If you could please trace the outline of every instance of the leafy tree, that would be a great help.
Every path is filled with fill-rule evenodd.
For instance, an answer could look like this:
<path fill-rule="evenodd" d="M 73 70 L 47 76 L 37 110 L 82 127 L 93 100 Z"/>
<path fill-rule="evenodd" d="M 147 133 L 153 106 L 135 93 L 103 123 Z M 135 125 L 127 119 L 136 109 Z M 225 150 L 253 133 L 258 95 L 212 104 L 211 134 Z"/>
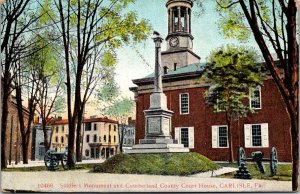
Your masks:
<path fill-rule="evenodd" d="M 254 51 L 246 48 L 227 45 L 226 47 L 222 47 L 211 52 L 205 73 L 208 82 L 211 84 L 207 93 L 206 94 L 206 99 L 208 104 L 213 107 L 216 112 L 225 113 L 225 116 L 228 128 L 228 132 L 229 162 L 233 162 L 233 146 L 232 131 L 234 131 L 232 124 L 233 122 L 241 117 L 245 117 L 249 111 L 253 112 L 244 100 L 249 96 L 249 90 L 257 87 L 262 81 L 261 66 L 258 65 L 257 61 L 257 56 Z"/>
<path fill-rule="evenodd" d="M 5 152 L 6 142 L 7 121 L 8 113 L 8 105 L 9 97 L 13 89 L 12 84 L 13 80 L 16 79 L 18 73 L 20 68 L 19 63 L 23 58 L 31 53 L 26 53 L 27 45 L 25 45 L 26 36 L 23 34 L 30 32 L 33 23 L 37 21 L 40 15 L 31 7 L 30 0 L 6 0 L 3 5 L 0 5 L 3 11 L 1 16 L 1 39 L 2 37 L 1 46 L 1 53 L 3 53 L 4 60 L 0 62 L 3 70 L 1 73 L 1 83 L 3 87 L 1 92 L 2 94 L 1 99 L 2 97 L 1 131 L 1 166 L 3 169 L 7 167 L 7 157 Z"/>
<path fill-rule="evenodd" d="M 110 106 L 106 107 L 103 111 L 104 114 L 115 118 L 117 119 L 119 123 L 119 128 L 118 126 L 119 132 L 118 130 L 119 137 L 119 141 L 120 147 L 119 145 L 120 152 L 123 152 L 122 145 L 123 145 L 124 135 L 126 127 L 126 123 L 128 116 L 132 114 L 133 112 L 134 105 L 134 101 L 128 98 L 121 98 L 121 99 L 114 101 Z"/>
<path fill-rule="evenodd" d="M 120 47 L 125 43 L 133 42 L 137 43 L 143 40 L 149 35 L 150 27 L 147 21 L 138 19 L 137 15 L 133 12 L 128 12 L 125 10 L 128 5 L 134 2 L 134 0 L 111 0 L 107 1 L 99 0 L 69 0 L 65 1 L 59 0 L 55 0 L 53 4 L 43 4 L 44 8 L 47 13 L 48 20 L 52 20 L 54 25 L 56 25 L 62 39 L 64 51 L 67 98 L 67 106 L 69 126 L 68 149 L 68 166 L 74 169 L 75 161 L 73 160 L 75 153 L 75 134 L 77 135 L 76 146 L 76 153 L 77 159 L 80 159 L 80 151 L 81 125 L 84 108 L 86 103 L 93 91 L 106 76 L 110 66 L 116 64 L 116 58 L 115 49 Z M 58 15 L 59 21 L 56 21 L 53 15 Z M 94 70 L 98 67 L 99 71 Z M 85 81 L 84 85 L 81 83 Z M 74 84 L 72 87 L 72 81 Z"/>
<path fill-rule="evenodd" d="M 34 42 L 31 47 L 31 49 L 36 51 L 27 60 L 28 66 L 33 66 L 32 71 L 35 71 L 37 77 L 34 81 L 38 83 L 37 92 L 38 97 L 36 98 L 37 104 L 37 111 L 42 120 L 42 128 L 44 135 L 44 144 L 46 151 L 50 148 L 52 134 L 50 137 L 50 141 L 48 141 L 48 133 L 47 127 L 51 119 L 51 115 L 56 112 L 64 111 L 64 99 L 62 96 L 64 92 L 63 83 L 64 78 L 62 65 L 62 61 L 59 56 L 59 46 L 57 42 L 53 40 L 54 34 L 46 30 L 45 31 L 37 30 L 36 34 L 33 36 L 31 41 Z"/>

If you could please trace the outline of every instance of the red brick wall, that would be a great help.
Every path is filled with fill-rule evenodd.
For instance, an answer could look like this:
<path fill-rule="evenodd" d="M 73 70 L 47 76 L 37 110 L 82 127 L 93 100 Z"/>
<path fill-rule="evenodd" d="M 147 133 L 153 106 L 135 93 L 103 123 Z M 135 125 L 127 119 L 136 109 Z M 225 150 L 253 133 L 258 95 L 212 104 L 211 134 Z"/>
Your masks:
<path fill-rule="evenodd" d="M 211 125 L 226 125 L 225 117 L 223 113 L 213 113 L 212 108 L 207 106 L 205 103 L 204 96 L 205 88 L 193 88 L 191 89 L 187 89 L 168 91 L 165 92 L 168 100 L 168 108 L 174 112 L 172 119 L 172 135 L 174 138 L 174 127 L 194 127 L 194 134 L 195 148 L 191 150 L 202 154 L 215 161 L 224 161 L 228 160 L 228 148 L 212 148 Z M 247 118 L 242 118 L 234 123 L 232 131 L 233 137 L 234 159 L 236 160 L 238 150 L 240 146 L 244 147 L 244 124 L 250 124 L 269 123 L 269 148 L 249 148 L 245 149 L 247 157 L 250 157 L 252 151 L 260 150 L 264 152 L 264 157 L 270 158 L 269 157 L 272 147 L 276 147 L 278 152 L 278 158 L 280 162 L 291 161 L 289 125 L 289 120 L 285 105 L 283 100 L 273 80 L 267 80 L 262 87 L 262 109 L 253 114 L 249 114 Z M 143 111 L 149 108 L 149 100 L 150 94 L 141 94 L 137 97 L 136 132 L 136 142 L 138 143 L 140 139 L 144 138 L 145 132 L 144 133 L 145 119 Z M 179 93 L 189 93 L 189 115 L 179 115 Z"/>
<path fill-rule="evenodd" d="M 6 133 L 7 135 L 6 145 L 5 147 L 7 159 L 9 162 L 9 156 L 13 162 L 14 162 L 17 158 L 18 162 L 22 160 L 22 153 L 21 138 L 21 134 L 19 124 L 17 109 L 15 105 L 10 101 L 8 103 L 8 112 L 9 110 L 8 116 Z M 29 148 L 29 152 L 28 156 L 30 160 L 31 154 L 31 146 L 32 136 L 30 133 Z M 28 115 L 24 114 L 25 124 L 26 127 L 28 120 Z M 11 156 L 10 153 L 10 148 L 11 150 Z"/>

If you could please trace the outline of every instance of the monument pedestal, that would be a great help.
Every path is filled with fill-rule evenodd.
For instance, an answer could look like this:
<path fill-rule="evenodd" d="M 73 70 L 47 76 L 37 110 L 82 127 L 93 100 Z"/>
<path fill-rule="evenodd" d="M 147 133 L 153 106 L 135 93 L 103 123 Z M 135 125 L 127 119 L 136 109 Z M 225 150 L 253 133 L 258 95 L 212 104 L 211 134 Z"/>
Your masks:
<path fill-rule="evenodd" d="M 155 93 L 150 96 L 150 105 L 151 103 L 150 109 L 144 111 L 145 115 L 145 138 L 139 140 L 139 144 L 133 146 L 131 150 L 126 150 L 125 154 L 126 153 L 168 153 L 185 152 L 189 152 L 189 148 L 185 148 L 183 144 L 178 144 L 178 140 L 172 139 L 171 132 L 171 119 L 173 112 L 167 109 L 166 104 L 166 100 L 163 100 L 167 97 L 162 93 Z M 156 98 L 161 98 L 157 101 Z M 158 108 L 162 106 L 164 108 Z"/>

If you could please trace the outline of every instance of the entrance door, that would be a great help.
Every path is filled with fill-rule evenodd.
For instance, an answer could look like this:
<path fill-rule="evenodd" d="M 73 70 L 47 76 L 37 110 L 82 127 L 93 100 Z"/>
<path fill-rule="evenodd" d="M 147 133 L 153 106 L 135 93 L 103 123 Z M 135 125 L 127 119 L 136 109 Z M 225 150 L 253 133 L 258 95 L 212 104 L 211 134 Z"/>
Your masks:
<path fill-rule="evenodd" d="M 95 158 L 95 148 L 91 148 L 91 158 Z"/>
<path fill-rule="evenodd" d="M 98 148 L 95 149 L 96 153 L 96 158 L 99 158 L 100 156 L 100 149 Z"/>
<path fill-rule="evenodd" d="M 110 158 L 109 157 L 109 148 L 106 148 L 106 159 Z"/>

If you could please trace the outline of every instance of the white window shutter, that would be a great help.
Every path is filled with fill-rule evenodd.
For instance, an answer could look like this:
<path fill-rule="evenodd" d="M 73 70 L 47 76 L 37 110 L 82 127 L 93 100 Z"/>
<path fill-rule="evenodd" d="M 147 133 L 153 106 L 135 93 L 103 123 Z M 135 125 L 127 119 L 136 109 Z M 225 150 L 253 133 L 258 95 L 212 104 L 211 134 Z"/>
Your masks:
<path fill-rule="evenodd" d="M 218 148 L 218 126 L 212 126 L 212 148 Z"/>
<path fill-rule="evenodd" d="M 246 149 L 248 147 L 252 147 L 251 142 L 251 125 L 249 124 L 245 124 L 244 127 L 244 133 L 245 141 L 245 145 Z"/>
<path fill-rule="evenodd" d="M 192 148 L 193 150 L 194 146 L 194 127 L 190 127 L 188 128 L 189 132 L 188 130 L 189 138 L 189 148 Z"/>
<path fill-rule="evenodd" d="M 261 124 L 261 128 L 262 140 L 262 147 L 269 147 L 269 135 L 268 130 L 269 132 L 268 127 L 268 123 L 263 123 L 265 124 Z"/>
<path fill-rule="evenodd" d="M 180 134 L 180 129 L 182 128 L 175 127 L 175 139 L 179 140 L 178 141 L 178 143 L 181 143 Z"/>

